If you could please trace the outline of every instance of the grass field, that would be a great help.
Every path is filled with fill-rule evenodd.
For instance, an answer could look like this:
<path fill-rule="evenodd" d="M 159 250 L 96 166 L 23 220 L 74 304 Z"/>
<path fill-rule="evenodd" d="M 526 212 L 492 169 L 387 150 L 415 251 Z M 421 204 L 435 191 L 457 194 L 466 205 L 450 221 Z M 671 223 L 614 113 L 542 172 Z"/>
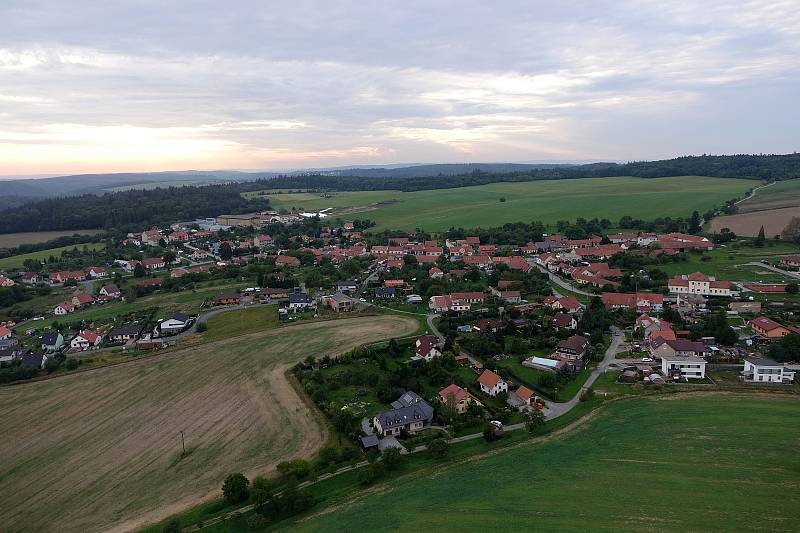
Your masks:
<path fill-rule="evenodd" d="M 19 269 L 23 267 L 25 260 L 30 259 L 40 261 L 51 256 L 59 257 L 62 251 L 71 250 L 75 248 L 82 249 L 85 245 L 88 250 L 101 250 L 105 248 L 105 243 L 89 243 L 87 244 L 81 244 L 49 249 L 25 254 L 18 255 L 0 259 L 0 269 Z"/>
<path fill-rule="evenodd" d="M 382 484 L 294 526 L 298 531 L 499 531 L 520 530 L 561 531 L 644 531 L 795 530 L 800 514 L 800 458 L 793 452 L 800 437 L 800 400 L 792 398 L 716 395 L 661 399 L 637 399 L 613 404 L 602 410 L 583 428 L 538 444 L 529 444 L 450 466 L 431 468 Z"/>
<path fill-rule="evenodd" d="M 270 471 L 276 463 L 294 457 L 313 455 L 324 444 L 327 432 L 285 379 L 286 367 L 306 357 L 345 350 L 371 341 L 408 334 L 418 328 L 415 320 L 394 315 L 298 325 L 236 338 L 103 369 L 17 386 L 0 388 L 0 422 L 7 445 L 0 466 L 0 513 L 5 531 L 89 531 L 134 529 L 145 521 L 156 521 L 217 494 L 223 479 L 229 472 L 242 471 L 251 476 Z M 188 455 L 181 457 L 180 430 L 185 432 Z"/>
<path fill-rule="evenodd" d="M 278 324 L 277 306 L 270 305 L 226 312 L 210 317 L 207 322 L 208 330 L 200 335 L 203 342 L 209 342 L 255 332 L 261 330 L 275 328 Z"/>
<path fill-rule="evenodd" d="M 688 261 L 660 265 L 656 267 L 664 271 L 671 276 L 679 274 L 688 274 L 698 271 L 716 277 L 721 280 L 734 281 L 750 281 L 779 282 L 788 280 L 788 277 L 759 267 L 745 264 L 761 260 L 775 261 L 784 255 L 800 253 L 800 246 L 791 243 L 779 242 L 770 242 L 761 248 L 746 246 L 735 247 L 729 244 L 725 248 L 717 247 L 713 250 L 702 254 L 687 254 Z"/>
<path fill-rule="evenodd" d="M 0 235 L 0 248 L 10 248 L 18 246 L 22 244 L 34 244 L 48 241 L 63 236 L 84 235 L 95 235 L 104 231 L 96 228 L 95 230 L 54 231 L 28 232 L 5 234 Z"/>
<path fill-rule="evenodd" d="M 685 176 L 672 178 L 646 179 L 624 177 L 490 184 L 484 186 L 410 192 L 378 191 L 338 192 L 328 199 L 314 193 L 282 194 L 268 196 L 273 207 L 290 209 L 296 207 L 314 211 L 330 207 L 335 208 L 334 216 L 346 219 L 369 218 L 377 223 L 377 229 L 413 229 L 418 227 L 430 231 L 446 230 L 451 227 L 489 227 L 511 222 L 538 220 L 547 223 L 579 218 L 606 217 L 615 222 L 623 215 L 652 219 L 661 216 L 689 216 L 694 209 L 702 212 L 744 192 L 755 183 L 750 180 L 726 179 Z"/>

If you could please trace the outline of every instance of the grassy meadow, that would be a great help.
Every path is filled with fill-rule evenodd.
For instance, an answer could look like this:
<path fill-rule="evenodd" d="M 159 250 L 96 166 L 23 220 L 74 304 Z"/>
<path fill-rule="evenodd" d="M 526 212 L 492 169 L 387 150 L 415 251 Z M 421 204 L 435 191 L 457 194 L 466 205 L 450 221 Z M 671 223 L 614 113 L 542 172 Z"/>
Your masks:
<path fill-rule="evenodd" d="M 689 259 L 685 262 L 670 263 L 656 266 L 671 276 L 681 274 L 688 274 L 699 271 L 725 281 L 762 281 L 766 283 L 790 281 L 792 278 L 746 263 L 764 260 L 771 263 L 779 260 L 781 256 L 800 253 L 800 246 L 792 243 L 782 242 L 767 242 L 765 246 L 760 248 L 750 245 L 727 244 L 723 247 L 717 246 L 714 250 L 698 254 L 690 253 L 685 255 Z"/>
<path fill-rule="evenodd" d="M 85 245 L 88 250 L 98 251 L 105 248 L 105 243 L 90 243 L 86 244 L 81 244 L 43 250 L 26 254 L 17 255 L 0 259 L 0 270 L 19 269 L 23 267 L 25 260 L 31 259 L 39 261 L 49 258 L 51 256 L 59 257 L 62 251 L 71 250 L 77 247 L 81 251 Z"/>
<path fill-rule="evenodd" d="M 277 463 L 292 458 L 314 456 L 325 443 L 328 435 L 316 412 L 310 409 L 288 382 L 284 373 L 289 366 L 307 357 L 340 352 L 368 342 L 409 334 L 418 328 L 415 320 L 397 316 L 382 316 L 295 325 L 141 359 L 124 364 L 11 387 L 0 387 L 0 426 L 8 445 L 0 465 L 0 514 L 4 531 L 130 531 L 216 496 L 225 476 L 237 470 L 251 476 L 270 473 Z M 181 431 L 185 433 L 186 455 L 181 454 Z"/>
<path fill-rule="evenodd" d="M 25 244 L 33 244 L 45 242 L 64 236 L 83 235 L 93 235 L 104 232 L 98 228 L 93 230 L 50 231 L 12 233 L 0 235 L 0 248 L 10 248 Z"/>
<path fill-rule="evenodd" d="M 447 466 L 429 468 L 380 485 L 287 528 L 299 531 L 474 531 L 498 530 L 585 531 L 645 531 L 794 530 L 800 515 L 800 459 L 792 452 L 800 438 L 800 401 L 796 397 L 707 395 L 650 399 L 636 399 L 613 404 L 596 413 L 588 425 L 560 436 Z"/>
<path fill-rule="evenodd" d="M 742 213 L 772 209 L 800 206 L 800 179 L 794 179 L 776 182 L 758 190 L 754 196 L 739 204 L 739 212 Z"/>
<path fill-rule="evenodd" d="M 726 179 L 690 176 L 650 179 L 623 177 L 543 181 L 520 183 L 495 183 L 482 186 L 409 192 L 393 191 L 363 191 L 326 193 L 327 198 L 318 193 L 273 194 L 268 196 L 273 207 L 280 209 L 302 208 L 308 210 L 335 208 L 334 216 L 345 219 L 368 218 L 377 222 L 377 230 L 420 228 L 429 231 L 439 231 L 454 227 L 491 227 L 513 222 L 538 220 L 550 224 L 566 219 L 604 217 L 614 221 L 625 215 L 646 219 L 661 217 L 687 217 L 695 210 L 703 212 L 741 194 L 754 185 L 752 180 Z"/>

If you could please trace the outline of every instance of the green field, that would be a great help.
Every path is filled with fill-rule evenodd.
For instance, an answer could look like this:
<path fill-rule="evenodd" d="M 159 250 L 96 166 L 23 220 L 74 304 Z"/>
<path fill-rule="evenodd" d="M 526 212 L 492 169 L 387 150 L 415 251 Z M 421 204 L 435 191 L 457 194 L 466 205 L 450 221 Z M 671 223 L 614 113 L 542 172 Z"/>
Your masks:
<path fill-rule="evenodd" d="M 671 178 L 647 179 L 624 177 L 545 181 L 518 183 L 496 183 L 482 186 L 409 192 L 393 191 L 367 191 L 331 193 L 330 199 L 314 193 L 276 194 L 268 197 L 273 207 L 279 209 L 301 208 L 315 211 L 331 207 L 336 209 L 333 216 L 345 219 L 368 218 L 377 222 L 376 231 L 389 228 L 402 229 L 419 228 L 430 231 L 446 230 L 451 227 L 491 227 L 513 222 L 538 220 L 546 223 L 596 217 L 617 221 L 623 214 L 650 220 L 660 216 L 687 217 L 695 210 L 703 212 L 741 194 L 755 184 L 752 180 L 684 176 Z"/>
<path fill-rule="evenodd" d="M 260 331 L 277 327 L 278 323 L 277 306 L 271 305 L 225 312 L 215 315 L 207 321 L 208 330 L 202 334 L 203 343 Z"/>
<path fill-rule="evenodd" d="M 105 243 L 90 243 L 88 244 L 81 244 L 49 249 L 0 259 L 0 269 L 4 270 L 11 269 L 21 269 L 24 265 L 24 261 L 30 259 L 40 261 L 51 256 L 59 257 L 62 251 L 76 249 L 82 250 L 85 245 L 88 250 L 101 250 L 105 248 Z"/>
<path fill-rule="evenodd" d="M 91 230 L 55 231 L 27 232 L 4 234 L 0 235 L 0 248 L 9 248 L 18 246 L 22 244 L 33 244 L 45 242 L 64 236 L 83 235 L 95 235 L 104 231 L 96 228 Z"/>
<path fill-rule="evenodd" d="M 793 398 L 718 395 L 662 399 L 636 399 L 613 404 L 600 411 L 586 427 L 537 444 L 526 444 L 506 451 L 444 467 L 427 469 L 379 486 L 293 527 L 301 531 L 440 531 L 444 530 L 638 531 L 796 530 L 800 514 L 800 459 L 794 451 L 800 438 L 800 400 Z"/>
<path fill-rule="evenodd" d="M 771 209 L 800 206 L 800 179 L 796 179 L 776 182 L 758 190 L 753 197 L 739 204 L 739 212 L 742 213 Z"/>
<path fill-rule="evenodd" d="M 775 282 L 790 281 L 791 278 L 747 263 L 763 260 L 770 262 L 776 262 L 782 255 L 796 254 L 800 253 L 800 246 L 791 243 L 779 242 L 769 242 L 761 248 L 728 244 L 724 248 L 718 246 L 714 250 L 701 254 L 687 254 L 688 261 L 660 265 L 656 266 L 671 276 L 679 274 L 688 274 L 698 271 L 715 277 L 720 280 L 733 281 L 762 281 L 766 283 Z"/>

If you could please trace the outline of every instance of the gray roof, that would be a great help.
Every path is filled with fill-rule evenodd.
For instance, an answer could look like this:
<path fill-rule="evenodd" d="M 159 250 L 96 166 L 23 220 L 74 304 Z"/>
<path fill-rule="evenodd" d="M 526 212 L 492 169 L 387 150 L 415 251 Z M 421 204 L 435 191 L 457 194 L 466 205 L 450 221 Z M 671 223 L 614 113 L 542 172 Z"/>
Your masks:
<path fill-rule="evenodd" d="M 749 358 L 749 357 L 744 359 L 749 362 L 755 366 L 760 366 L 764 367 L 768 366 L 773 367 L 783 367 L 784 365 L 775 361 L 771 359 L 761 358 Z"/>
<path fill-rule="evenodd" d="M 27 368 L 41 368 L 43 363 L 44 354 L 40 353 L 27 353 L 22 355 L 21 362 L 22 367 Z"/>
<path fill-rule="evenodd" d="M 372 434 L 373 435 L 369 435 L 361 437 L 361 441 L 362 447 L 366 448 L 371 447 L 378 447 L 379 441 L 376 435 Z"/>
<path fill-rule="evenodd" d="M 189 320 L 188 316 L 180 312 L 173 312 L 166 316 L 164 320 L 175 320 L 180 321 L 185 323 Z"/>
<path fill-rule="evenodd" d="M 407 425 L 415 421 L 421 420 L 428 422 L 433 419 L 433 409 L 425 400 L 421 400 L 417 403 L 406 407 L 397 408 L 392 410 L 379 413 L 377 417 L 383 429 Z"/>
<path fill-rule="evenodd" d="M 313 301 L 312 297 L 305 293 L 290 293 L 289 296 L 289 303 L 312 303 Z"/>
<path fill-rule="evenodd" d="M 58 341 L 58 337 L 61 335 L 60 332 L 54 331 L 46 332 L 42 335 L 41 343 L 50 346 L 55 345 Z"/>

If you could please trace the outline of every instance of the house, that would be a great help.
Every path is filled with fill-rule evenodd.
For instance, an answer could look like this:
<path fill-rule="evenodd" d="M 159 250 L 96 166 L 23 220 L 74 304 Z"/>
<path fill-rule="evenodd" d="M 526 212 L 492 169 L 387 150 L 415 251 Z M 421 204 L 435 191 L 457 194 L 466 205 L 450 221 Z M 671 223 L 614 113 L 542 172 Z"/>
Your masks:
<path fill-rule="evenodd" d="M 670 356 L 661 358 L 662 375 L 670 376 L 674 379 L 705 379 L 706 363 L 704 359 L 697 357 L 675 356 Z"/>
<path fill-rule="evenodd" d="M 287 299 L 290 293 L 288 289 L 278 288 L 271 288 L 263 288 L 258 291 L 259 296 L 262 298 L 268 298 L 274 300 Z"/>
<path fill-rule="evenodd" d="M 71 302 L 75 307 L 83 307 L 88 306 L 93 304 L 95 300 L 90 294 L 80 292 L 73 295 Z"/>
<path fill-rule="evenodd" d="M 240 295 L 236 293 L 223 293 L 214 297 L 213 301 L 213 305 L 216 306 L 239 305 L 240 301 Z"/>
<path fill-rule="evenodd" d="M 574 316 L 569 314 L 563 313 L 557 313 L 552 317 L 551 322 L 553 328 L 557 330 L 564 329 L 569 329 L 573 330 L 577 328 L 577 321 Z"/>
<path fill-rule="evenodd" d="M 391 287 L 379 287 L 374 290 L 375 298 L 380 299 L 393 299 L 395 296 L 395 288 Z"/>
<path fill-rule="evenodd" d="M 337 292 L 337 293 L 323 298 L 323 304 L 329 307 L 334 311 L 338 313 L 341 312 L 349 312 L 352 308 L 354 304 L 354 300 L 343 293 Z"/>
<path fill-rule="evenodd" d="M 0 363 L 7 363 L 19 358 L 23 353 L 22 349 L 17 339 L 10 339 L 0 340 Z"/>
<path fill-rule="evenodd" d="M 13 333 L 11 330 L 4 326 L 0 326 L 0 340 L 10 339 L 11 338 Z"/>
<path fill-rule="evenodd" d="M 107 334 L 107 337 L 110 342 L 117 343 L 124 343 L 137 338 L 141 330 L 137 324 L 133 324 L 131 325 L 123 326 L 111 329 Z"/>
<path fill-rule="evenodd" d="M 706 348 L 703 342 L 699 341 L 692 341 L 680 338 L 672 340 L 664 338 L 654 338 L 650 344 L 650 350 L 652 354 L 656 359 L 660 359 L 680 357 L 695 357 L 699 358 L 704 356 L 706 352 Z"/>
<path fill-rule="evenodd" d="M 714 278 L 699 272 L 695 272 L 688 275 L 679 275 L 668 280 L 668 288 L 671 294 L 697 294 L 705 296 L 718 296 L 731 297 L 731 283 L 727 281 L 718 281 Z"/>
<path fill-rule="evenodd" d="M 489 269 L 492 265 L 492 258 L 487 255 L 467 255 L 462 258 L 463 263 L 467 267 L 473 267 L 481 269 Z"/>
<path fill-rule="evenodd" d="M 166 346 L 166 342 L 161 339 L 154 339 L 151 334 L 146 334 L 140 339 L 136 341 L 136 349 L 142 351 L 146 351 L 160 349 Z"/>
<path fill-rule="evenodd" d="M 764 294 L 781 294 L 786 293 L 787 284 L 783 283 L 770 283 L 750 282 L 740 284 L 745 288 L 753 292 Z"/>
<path fill-rule="evenodd" d="M 800 268 L 800 255 L 792 255 L 786 256 L 781 258 L 781 265 L 787 268 L 795 269 Z"/>
<path fill-rule="evenodd" d="M 744 368 L 741 374 L 742 381 L 750 383 L 779 383 L 788 384 L 793 383 L 796 371 L 782 364 L 769 359 L 745 358 L 744 363 Z"/>
<path fill-rule="evenodd" d="M 412 391 L 408 391 L 392 404 L 391 410 L 378 413 L 373 419 L 373 424 L 379 435 L 384 436 L 398 435 L 402 432 L 415 433 L 431 423 L 434 410 L 428 403 Z"/>
<path fill-rule="evenodd" d="M 501 329 L 503 325 L 502 321 L 497 319 L 483 318 L 474 322 L 471 326 L 471 330 L 483 333 L 488 332 L 495 333 Z"/>
<path fill-rule="evenodd" d="M 481 375 L 478 380 L 482 392 L 492 397 L 493 397 L 502 392 L 508 392 L 508 384 L 497 374 L 490 370 L 486 369 Z"/>
<path fill-rule="evenodd" d="M 404 280 L 400 279 L 388 279 L 383 282 L 384 287 L 390 288 L 401 289 L 405 288 L 406 284 Z"/>
<path fill-rule="evenodd" d="M 105 268 L 101 267 L 90 267 L 84 270 L 90 278 L 95 279 L 108 277 L 108 272 Z"/>
<path fill-rule="evenodd" d="M 750 321 L 750 326 L 755 332 L 761 336 L 770 339 L 779 338 L 793 332 L 795 328 L 786 327 L 775 321 L 764 316 L 760 316 Z"/>
<path fill-rule="evenodd" d="M 581 310 L 582 306 L 575 297 L 570 296 L 566 297 L 561 297 L 549 296 L 544 299 L 544 305 L 556 310 L 562 310 L 568 313 L 575 313 Z"/>
<path fill-rule="evenodd" d="M 442 355 L 438 348 L 438 338 L 433 335 L 426 335 L 418 338 L 415 343 L 415 355 L 413 359 L 429 362 L 435 358 Z"/>
<path fill-rule="evenodd" d="M 379 440 L 377 436 L 373 434 L 368 434 L 370 435 L 361 436 L 359 440 L 360 446 L 365 453 L 372 450 L 379 451 Z"/>
<path fill-rule="evenodd" d="M 44 332 L 41 338 L 41 348 L 47 351 L 52 352 L 60 350 L 64 344 L 64 337 L 60 332 L 56 331 L 47 331 L 49 332 Z"/>
<path fill-rule="evenodd" d="M 155 257 L 145 258 L 140 262 L 145 268 L 147 270 L 153 270 L 165 268 L 166 264 L 163 258 Z"/>
<path fill-rule="evenodd" d="M 294 292 L 289 295 L 289 309 L 293 312 L 301 311 L 315 306 L 315 302 L 313 298 L 309 295 L 305 293 L 299 292 Z"/>
<path fill-rule="evenodd" d="M 351 280 L 346 280 L 342 281 L 336 281 L 336 292 L 342 293 L 350 295 L 357 291 L 358 287 L 358 282 Z"/>
<path fill-rule="evenodd" d="M 579 335 L 573 335 L 567 339 L 559 342 L 554 353 L 551 357 L 555 359 L 561 359 L 573 364 L 583 361 L 591 344 L 588 339 Z"/>
<path fill-rule="evenodd" d="M 145 278 L 135 281 L 136 285 L 147 288 L 156 288 L 161 286 L 163 280 L 160 278 Z"/>
<path fill-rule="evenodd" d="M 173 312 L 160 321 L 158 327 L 162 334 L 174 334 L 183 331 L 188 326 L 190 319 L 188 316 L 180 312 Z"/>
<path fill-rule="evenodd" d="M 83 271 L 60 271 L 49 274 L 49 281 L 51 284 L 64 283 L 68 281 L 83 281 L 87 278 Z"/>
<path fill-rule="evenodd" d="M 432 279 L 442 279 L 444 275 L 443 271 L 437 267 L 431 267 L 429 271 L 429 277 Z"/>
<path fill-rule="evenodd" d="M 43 369 L 48 358 L 46 354 L 40 353 L 24 353 L 21 357 L 21 367 L 27 369 Z"/>
<path fill-rule="evenodd" d="M 189 234 L 184 231 L 175 231 L 169 235 L 168 239 L 170 243 L 184 243 L 189 241 Z"/>
<path fill-rule="evenodd" d="M 70 341 L 70 347 L 75 350 L 84 351 L 94 347 L 99 346 L 103 337 L 91 330 L 82 330 Z"/>
<path fill-rule="evenodd" d="M 300 266 L 301 263 L 299 259 L 296 257 L 284 255 L 278 255 L 275 260 L 275 266 L 280 267 L 293 267 Z"/>
<path fill-rule="evenodd" d="M 455 384 L 452 384 L 439 391 L 437 397 L 441 403 L 452 406 L 458 414 L 462 414 L 466 412 L 469 407 L 469 405 L 474 403 L 480 406 L 480 402 L 472 396 L 466 388 L 462 388 Z"/>
<path fill-rule="evenodd" d="M 523 408 L 528 407 L 535 403 L 536 397 L 534 392 L 525 386 L 520 386 L 517 390 L 509 393 L 508 404 L 517 408 Z"/>
<path fill-rule="evenodd" d="M 24 272 L 20 277 L 21 282 L 27 284 L 34 285 L 40 282 L 41 278 L 37 273 L 33 272 Z"/>
<path fill-rule="evenodd" d="M 116 284 L 107 284 L 102 287 L 99 292 L 99 296 L 107 298 L 120 298 L 121 294 L 120 290 Z"/>
<path fill-rule="evenodd" d="M 13 280 L 2 274 L 0 274 L 0 287 L 10 287 L 15 285 L 15 283 Z"/>
<path fill-rule="evenodd" d="M 641 293 L 611 293 L 605 292 L 601 294 L 601 298 L 606 308 L 610 310 L 623 309 L 634 309 L 640 312 L 648 313 L 649 312 L 659 312 L 662 310 L 664 297 L 660 294 L 640 292 Z"/>
<path fill-rule="evenodd" d="M 491 288 L 491 293 L 496 296 L 509 303 L 520 303 L 522 299 L 521 296 L 521 292 L 517 290 L 502 290 L 495 288 Z"/>
<path fill-rule="evenodd" d="M 58 316 L 67 315 L 65 314 L 71 313 L 75 310 L 75 306 L 70 302 L 66 301 L 57 305 L 54 309 L 54 314 Z"/>
<path fill-rule="evenodd" d="M 161 234 L 156 228 L 146 231 L 141 234 L 140 243 L 151 246 L 158 246 L 161 239 Z"/>

